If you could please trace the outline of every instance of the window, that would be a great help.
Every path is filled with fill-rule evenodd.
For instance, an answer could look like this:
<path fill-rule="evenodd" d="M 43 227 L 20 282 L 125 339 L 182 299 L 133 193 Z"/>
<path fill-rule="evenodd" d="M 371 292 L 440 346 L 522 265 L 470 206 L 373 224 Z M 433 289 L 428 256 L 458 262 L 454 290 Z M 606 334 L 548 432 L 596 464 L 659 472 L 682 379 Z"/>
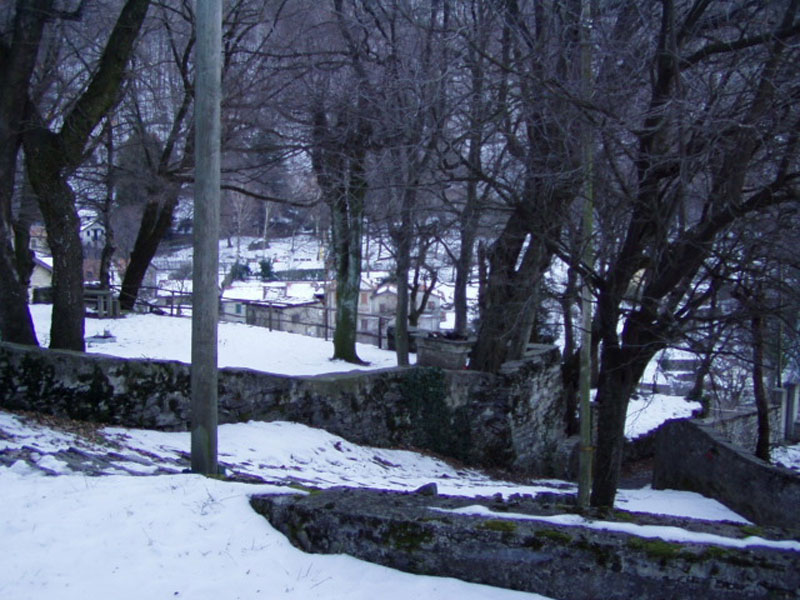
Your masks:
<path fill-rule="evenodd" d="M 238 316 L 239 315 L 242 313 L 242 305 L 239 303 L 238 302 L 235 306 L 235 312 Z"/>
<path fill-rule="evenodd" d="M 298 313 L 296 313 L 291 315 L 291 322 L 294 324 L 299 324 L 300 322 L 300 314 Z"/>

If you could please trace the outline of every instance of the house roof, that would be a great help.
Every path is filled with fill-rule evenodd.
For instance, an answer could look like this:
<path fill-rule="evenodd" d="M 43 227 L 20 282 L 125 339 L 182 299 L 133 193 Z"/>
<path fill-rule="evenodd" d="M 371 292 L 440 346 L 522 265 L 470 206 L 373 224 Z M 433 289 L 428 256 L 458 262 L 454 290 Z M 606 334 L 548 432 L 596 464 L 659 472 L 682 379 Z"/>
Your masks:
<path fill-rule="evenodd" d="M 51 272 L 53 271 L 53 260 L 52 256 L 46 256 L 35 254 L 33 258 L 35 264 Z"/>

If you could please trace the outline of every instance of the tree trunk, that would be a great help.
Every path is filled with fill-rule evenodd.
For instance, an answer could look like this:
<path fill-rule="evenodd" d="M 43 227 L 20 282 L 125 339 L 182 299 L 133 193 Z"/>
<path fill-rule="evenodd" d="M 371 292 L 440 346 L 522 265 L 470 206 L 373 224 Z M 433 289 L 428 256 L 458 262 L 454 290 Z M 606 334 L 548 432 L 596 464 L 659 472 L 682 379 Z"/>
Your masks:
<path fill-rule="evenodd" d="M 361 222 L 363 210 L 357 209 L 364 198 L 359 198 L 353 193 L 339 198 L 334 204 L 332 212 L 332 224 L 334 241 L 337 283 L 335 326 L 333 338 L 334 350 L 333 358 L 357 364 L 363 364 L 356 351 L 357 326 L 361 273 Z"/>
<path fill-rule="evenodd" d="M 7 224 L 2 220 L 0 224 L 0 269 L 4 274 L 4 280 L 0 288 L 0 338 L 5 341 L 29 345 L 39 345 L 34 329 L 27 302 L 27 291 L 19 281 Z"/>
<path fill-rule="evenodd" d="M 454 305 L 455 315 L 454 329 L 457 334 L 466 335 L 468 328 L 468 308 L 467 289 L 470 279 L 474 246 L 476 237 L 479 217 L 477 181 L 470 179 L 467 184 L 466 204 L 462 213 L 459 230 L 460 240 L 459 253 L 454 265 L 455 271 Z M 469 159 L 474 169 L 480 169 L 480 147 L 478 139 L 480 132 L 476 132 L 470 144 Z"/>
<path fill-rule="evenodd" d="M 402 191 L 401 223 L 399 229 L 392 232 L 396 248 L 395 275 L 397 290 L 397 302 L 395 315 L 395 348 L 398 366 L 405 366 L 409 364 L 409 337 L 408 333 L 409 317 L 409 300 L 408 277 L 410 269 L 410 257 L 412 232 L 411 209 L 415 199 L 413 189 L 406 189 Z"/>
<path fill-rule="evenodd" d="M 769 411 L 769 400 L 765 390 L 763 377 L 764 373 L 764 351 L 763 320 L 760 314 L 755 313 L 751 319 L 751 328 L 753 347 L 753 361 L 752 370 L 753 388 L 757 412 L 757 422 L 758 432 L 755 454 L 758 458 L 770 462 L 770 434 Z"/>
<path fill-rule="evenodd" d="M 28 308 L 27 277 L 20 277 L 17 267 L 19 262 L 14 249 L 14 231 L 11 206 L 17 167 L 17 159 L 21 142 L 22 125 L 31 77 L 35 66 L 46 16 L 52 9 L 53 0 L 17 0 L 14 10 L 13 31 L 8 33 L 7 39 L 11 45 L 0 44 L 0 268 L 3 274 L 3 282 L 0 286 L 0 336 L 3 340 L 28 345 L 39 345 Z M 15 247 L 21 251 L 19 240 Z"/>
<path fill-rule="evenodd" d="M 116 250 L 115 241 L 111 218 L 111 211 L 114 204 L 114 168 L 115 152 L 112 127 L 110 119 L 106 119 L 104 130 L 106 155 L 107 160 L 105 181 L 106 187 L 106 194 L 101 207 L 101 220 L 105 231 L 103 247 L 101 251 L 99 273 L 100 286 L 104 289 L 110 289 L 111 281 L 111 266 L 113 256 Z"/>
<path fill-rule="evenodd" d="M 623 349 L 603 346 L 601 376 L 599 382 L 596 399 L 598 410 L 598 431 L 594 478 L 591 496 L 591 505 L 597 507 L 613 507 L 619 480 L 625 439 L 624 432 L 628 405 L 630 397 L 653 353 L 635 355 Z"/>
<path fill-rule="evenodd" d="M 313 124 L 312 134 L 313 146 L 311 154 L 312 166 L 325 201 L 331 212 L 331 231 L 336 282 L 336 305 L 333 358 L 357 364 L 364 364 L 357 354 L 356 347 L 358 307 L 361 279 L 362 241 L 364 222 L 364 205 L 367 189 L 365 176 L 366 144 L 369 128 L 358 115 L 352 122 L 340 117 L 339 127 L 332 130 L 323 106 L 316 106 L 312 114 Z"/>
<path fill-rule="evenodd" d="M 575 305 L 578 291 L 577 287 L 578 281 L 577 272 L 573 267 L 569 267 L 567 274 L 567 281 L 565 290 L 560 300 L 564 330 L 564 345 L 561 371 L 562 377 L 562 391 L 565 408 L 565 431 L 568 436 L 577 434 L 579 430 L 578 412 L 578 400 L 580 369 L 580 351 L 576 346 L 572 314 L 572 310 Z"/>
<path fill-rule="evenodd" d="M 468 317 L 468 306 L 467 289 L 470 278 L 472 263 L 472 254 L 474 246 L 474 234 L 471 240 L 462 230 L 461 239 L 461 245 L 459 250 L 459 254 L 454 266 L 455 270 L 454 299 L 455 320 L 454 329 L 457 334 L 463 335 L 467 334 L 469 324 Z"/>
<path fill-rule="evenodd" d="M 538 303 L 538 282 L 549 261 L 549 255 L 540 238 L 529 238 L 530 215 L 524 208 L 518 207 L 509 219 L 503 231 L 488 252 L 490 267 L 485 297 L 485 305 L 481 315 L 478 336 L 470 363 L 470 369 L 497 373 L 504 362 L 521 358 L 530 338 Z M 527 248 L 522 251 L 527 237 L 529 241 Z"/>
<path fill-rule="evenodd" d="M 67 181 L 69 176 L 79 165 L 92 132 L 118 99 L 119 87 L 124 76 L 126 66 L 140 28 L 149 7 L 149 0 L 127 0 L 118 17 L 95 70 L 81 95 L 72 102 L 70 110 L 64 116 L 57 134 L 47 128 L 36 107 L 28 104 L 26 128 L 23 137 L 29 180 L 36 194 L 45 223 L 54 258 L 53 287 L 53 315 L 50 347 L 84 351 L 84 319 L 82 253 L 74 195 Z M 50 15 L 40 14 L 38 18 L 47 19 Z"/>
<path fill-rule="evenodd" d="M 409 364 L 409 302 L 408 275 L 410 268 L 410 242 L 407 236 L 401 235 L 397 242 L 397 251 L 395 273 L 397 285 L 397 299 L 395 323 L 395 348 L 398 366 L 405 366 Z"/>
<path fill-rule="evenodd" d="M 173 185 L 165 192 L 167 197 L 162 203 L 158 197 L 151 197 L 148 201 L 143 214 L 137 236 L 123 280 L 120 296 L 120 305 L 122 310 L 133 310 L 142 284 L 148 268 L 172 222 L 174 211 L 178 203 L 178 198 L 180 189 L 177 185 Z"/>
<path fill-rule="evenodd" d="M 110 289 L 111 285 L 111 269 L 112 259 L 116 249 L 114 241 L 114 234 L 112 228 L 109 226 L 105 228 L 105 237 L 103 247 L 101 251 L 99 271 L 99 278 L 100 284 L 103 289 Z"/>
<path fill-rule="evenodd" d="M 50 347 L 56 349 L 67 349 L 81 351 L 85 349 L 84 334 L 83 265 L 83 254 L 80 236 L 80 224 L 75 204 L 74 194 L 61 173 L 62 169 L 60 154 L 56 136 L 50 131 L 38 127 L 24 136 L 29 180 L 37 196 L 44 220 L 53 257 L 53 317 L 51 322 Z"/>

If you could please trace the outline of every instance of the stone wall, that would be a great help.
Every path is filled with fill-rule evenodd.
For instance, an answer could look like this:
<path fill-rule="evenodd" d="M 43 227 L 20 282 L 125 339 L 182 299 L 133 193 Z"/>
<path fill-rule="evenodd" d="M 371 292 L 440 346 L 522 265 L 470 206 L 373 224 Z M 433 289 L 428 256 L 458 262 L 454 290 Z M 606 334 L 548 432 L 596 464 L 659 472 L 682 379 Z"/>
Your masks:
<path fill-rule="evenodd" d="M 344 554 L 413 573 L 453 577 L 473 582 L 542 594 L 553 598 L 575 600 L 617 599 L 660 600 L 695 598 L 709 600 L 796 598 L 800 580 L 798 552 L 754 547 L 745 549 L 694 543 L 674 543 L 624 533 L 545 521 L 503 518 L 506 512 L 543 516 L 575 511 L 557 496 L 550 502 L 523 497 L 496 499 L 437 496 L 432 486 L 423 486 L 416 494 L 363 489 L 332 489 L 305 495 L 259 495 L 251 497 L 251 506 L 305 552 Z M 748 534 L 736 525 L 617 512 L 629 530 L 633 524 L 683 527 L 695 531 L 742 539 Z M 459 514 L 451 511 L 478 504 L 491 509 L 494 515 Z"/>
<path fill-rule="evenodd" d="M 418 448 L 460 460 L 470 465 L 494 467 L 545 475 L 565 470 L 556 451 L 562 442 L 559 354 L 555 347 L 541 347 L 527 360 L 508 365 L 499 376 L 476 372 L 414 367 L 307 377 L 289 377 L 243 369 L 221 368 L 219 380 L 219 423 L 286 420 L 323 428 L 354 442 L 376 446 Z M 0 407 L 49 413 L 122 426 L 185 431 L 190 425 L 190 366 L 174 361 L 129 359 L 0 343 Z"/>
<path fill-rule="evenodd" d="M 702 421 L 720 433 L 722 437 L 747 450 L 755 451 L 758 434 L 758 418 L 757 411 L 751 407 L 746 409 L 713 410 L 707 419 Z M 785 426 L 783 414 L 784 409 L 782 400 L 770 402 L 769 414 L 770 428 L 770 444 L 783 443 L 785 434 Z"/>
<path fill-rule="evenodd" d="M 797 508 L 800 504 L 800 476 L 788 469 L 770 465 L 730 442 L 710 425 L 684 420 L 671 420 L 661 426 L 657 433 L 653 485 L 657 489 L 671 488 L 694 491 L 716 499 L 738 513 L 760 525 L 772 525 L 792 529 L 799 528 Z"/>

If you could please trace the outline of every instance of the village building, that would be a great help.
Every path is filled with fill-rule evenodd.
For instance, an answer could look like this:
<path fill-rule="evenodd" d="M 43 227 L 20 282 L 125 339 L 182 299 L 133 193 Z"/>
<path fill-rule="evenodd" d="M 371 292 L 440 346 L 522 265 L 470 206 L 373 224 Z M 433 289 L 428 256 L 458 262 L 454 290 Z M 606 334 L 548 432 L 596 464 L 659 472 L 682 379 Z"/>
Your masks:
<path fill-rule="evenodd" d="M 52 278 L 53 270 L 52 257 L 34 254 L 34 266 L 31 275 L 28 291 L 30 303 L 39 302 L 47 302 L 51 300 L 49 292 L 52 285 Z"/>

